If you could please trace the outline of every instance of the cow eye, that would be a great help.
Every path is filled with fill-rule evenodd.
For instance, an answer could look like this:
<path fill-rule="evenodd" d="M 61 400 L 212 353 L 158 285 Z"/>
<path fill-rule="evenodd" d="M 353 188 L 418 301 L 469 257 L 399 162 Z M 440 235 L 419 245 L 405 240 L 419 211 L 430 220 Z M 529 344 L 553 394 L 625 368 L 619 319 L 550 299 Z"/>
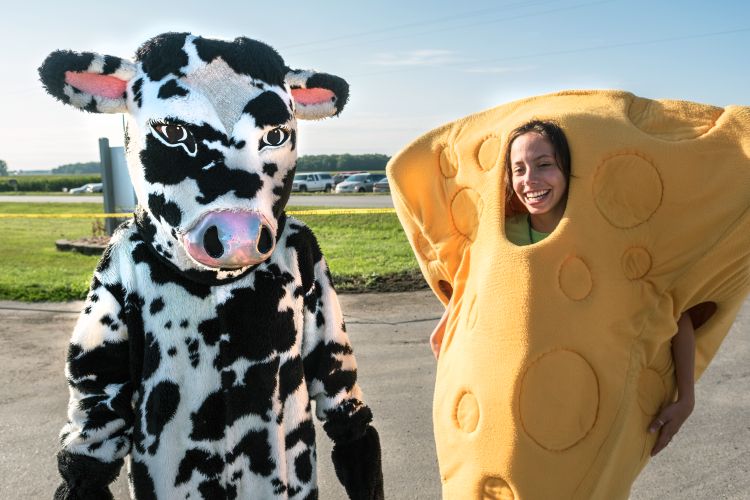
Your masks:
<path fill-rule="evenodd" d="M 175 144 L 182 141 L 186 139 L 188 134 L 187 129 L 180 125 L 166 124 L 162 124 L 155 127 L 157 132 L 161 134 L 163 138 L 172 144 Z"/>
<path fill-rule="evenodd" d="M 286 142 L 290 136 L 290 132 L 286 129 L 282 127 L 277 127 L 266 132 L 263 136 L 261 143 L 261 148 L 268 146 L 272 147 L 276 147 L 280 146 Z"/>
<path fill-rule="evenodd" d="M 154 123 L 152 128 L 161 142 L 168 146 L 173 147 L 181 146 L 189 155 L 194 156 L 197 150 L 197 146 L 192 134 L 187 127 L 178 124 L 166 123 Z"/>

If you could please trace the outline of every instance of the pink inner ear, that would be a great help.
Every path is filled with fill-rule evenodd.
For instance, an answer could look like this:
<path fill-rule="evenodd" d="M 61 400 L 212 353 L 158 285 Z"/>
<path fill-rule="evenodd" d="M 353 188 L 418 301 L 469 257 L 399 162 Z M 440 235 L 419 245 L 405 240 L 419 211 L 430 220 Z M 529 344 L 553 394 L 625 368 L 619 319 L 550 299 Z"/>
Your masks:
<path fill-rule="evenodd" d="M 303 105 L 310 105 L 319 104 L 332 101 L 335 96 L 335 94 L 330 90 L 322 88 L 300 88 L 296 89 L 291 89 L 292 95 L 296 103 Z"/>
<path fill-rule="evenodd" d="M 65 82 L 82 91 L 97 96 L 111 98 L 121 98 L 125 92 L 127 85 L 127 81 L 108 75 L 103 75 L 85 72 L 79 72 L 65 71 Z"/>

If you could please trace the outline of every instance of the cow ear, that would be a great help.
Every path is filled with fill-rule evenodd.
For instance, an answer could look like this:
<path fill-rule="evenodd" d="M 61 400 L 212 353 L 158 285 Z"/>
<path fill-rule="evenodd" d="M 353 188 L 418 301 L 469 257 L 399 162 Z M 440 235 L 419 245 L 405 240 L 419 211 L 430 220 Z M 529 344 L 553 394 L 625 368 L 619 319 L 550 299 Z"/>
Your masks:
<path fill-rule="evenodd" d="M 65 103 L 86 111 L 100 113 L 115 113 L 127 111 L 127 84 L 136 75 L 136 67 L 131 61 L 111 56 L 106 56 L 93 53 L 78 53 L 70 51 L 55 51 L 47 57 L 39 69 L 40 78 L 48 93 Z"/>
<path fill-rule="evenodd" d="M 290 86 L 295 105 L 295 116 L 299 119 L 320 119 L 338 115 L 343 109 L 348 99 L 349 93 L 348 83 L 340 77 L 324 73 L 319 73 L 309 70 L 288 70 L 284 81 Z"/>

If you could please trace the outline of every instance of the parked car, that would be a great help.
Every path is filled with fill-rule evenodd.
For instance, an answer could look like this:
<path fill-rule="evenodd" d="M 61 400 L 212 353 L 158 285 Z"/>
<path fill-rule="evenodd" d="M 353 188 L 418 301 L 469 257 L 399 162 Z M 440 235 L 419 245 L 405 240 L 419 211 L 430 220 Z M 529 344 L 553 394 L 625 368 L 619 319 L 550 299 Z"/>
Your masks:
<path fill-rule="evenodd" d="M 373 185 L 378 181 L 384 178 L 385 174 L 372 174 L 362 173 L 360 174 L 356 174 L 349 177 L 344 181 L 336 186 L 336 193 L 369 192 L 373 192 Z"/>
<path fill-rule="evenodd" d="M 357 174 L 368 173 L 365 171 L 346 171 L 344 172 L 340 172 L 336 173 L 333 178 L 334 182 L 334 186 L 335 186 L 344 181 L 349 177 L 352 175 Z"/>
<path fill-rule="evenodd" d="M 384 178 L 376 182 L 373 186 L 373 192 L 379 192 L 390 193 L 390 189 L 387 177 L 384 177 Z"/>
<path fill-rule="evenodd" d="M 67 193 L 71 194 L 95 193 L 102 192 L 103 187 L 103 183 L 89 183 L 79 187 L 70 189 Z"/>
<path fill-rule="evenodd" d="M 331 192 L 333 188 L 334 184 L 332 176 L 329 173 L 315 172 L 309 173 L 300 173 L 295 175 L 292 186 L 292 191 L 297 192 L 309 192 L 318 191 Z"/>

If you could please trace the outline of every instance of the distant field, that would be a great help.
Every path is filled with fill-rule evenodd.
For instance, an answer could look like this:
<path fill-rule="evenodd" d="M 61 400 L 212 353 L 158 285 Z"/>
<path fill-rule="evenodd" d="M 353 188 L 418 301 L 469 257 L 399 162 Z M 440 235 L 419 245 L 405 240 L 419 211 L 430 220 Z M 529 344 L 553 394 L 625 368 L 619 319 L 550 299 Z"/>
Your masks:
<path fill-rule="evenodd" d="M 85 295 L 91 275 L 99 257 L 57 251 L 54 244 L 57 239 L 75 239 L 91 236 L 94 219 L 37 219 L 1 218 L 0 226 L 0 300 L 47 301 L 81 300 Z M 419 288 L 424 286 L 417 264 L 395 214 L 354 214 L 350 215 L 309 215 L 299 217 L 315 231 L 332 272 L 338 291 L 387 291 Z M 102 209 L 97 205 L 70 203 L 0 203 L 0 214 L 34 213 L 47 214 L 69 213 L 74 214 L 98 213 Z"/>
<path fill-rule="evenodd" d="M 63 188 L 71 189 L 89 183 L 94 183 L 101 182 L 101 176 L 97 174 L 65 175 L 30 175 L 10 176 L 0 177 L 0 194 L 12 192 L 62 192 Z"/>

